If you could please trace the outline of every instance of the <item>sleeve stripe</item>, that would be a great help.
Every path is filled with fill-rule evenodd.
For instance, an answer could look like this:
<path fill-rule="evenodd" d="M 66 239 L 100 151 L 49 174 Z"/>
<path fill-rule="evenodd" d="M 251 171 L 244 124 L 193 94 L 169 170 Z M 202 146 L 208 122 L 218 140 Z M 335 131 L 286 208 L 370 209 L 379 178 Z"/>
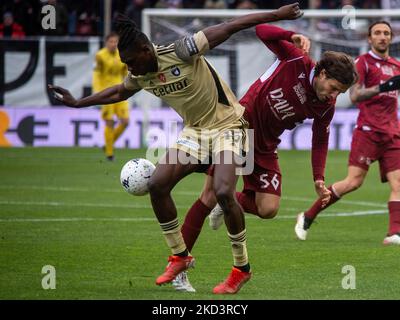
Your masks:
<path fill-rule="evenodd" d="M 157 53 L 159 56 L 167 54 L 175 51 L 175 49 L 168 49 L 170 50 L 165 50 L 161 52 L 157 52 Z"/>
<path fill-rule="evenodd" d="M 170 51 L 175 49 L 175 47 L 173 43 L 172 45 L 171 45 L 167 47 L 161 47 L 163 48 L 158 47 L 157 49 L 157 53 L 161 53 L 165 51 Z"/>
<path fill-rule="evenodd" d="M 218 76 L 215 71 L 210 65 L 206 59 L 204 59 L 213 77 L 218 93 L 218 102 L 225 105 L 229 105 L 229 102 L 227 97 L 224 91 Z"/>
<path fill-rule="evenodd" d="M 191 56 L 195 55 L 199 53 L 199 50 L 197 46 L 193 36 L 189 37 L 185 37 L 184 41 L 185 45 L 189 52 L 190 56 Z"/>

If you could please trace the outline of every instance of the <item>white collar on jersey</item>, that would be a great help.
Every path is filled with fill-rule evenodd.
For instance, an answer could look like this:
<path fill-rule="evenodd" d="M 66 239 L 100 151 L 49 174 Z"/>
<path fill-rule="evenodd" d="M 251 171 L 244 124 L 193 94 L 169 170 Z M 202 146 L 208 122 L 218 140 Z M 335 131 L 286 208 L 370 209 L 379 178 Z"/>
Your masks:
<path fill-rule="evenodd" d="M 314 76 L 315 72 L 315 68 L 314 66 L 311 70 L 309 77 L 309 81 L 311 85 L 314 83 L 312 83 Z"/>
<path fill-rule="evenodd" d="M 378 60 L 383 60 L 385 61 L 389 59 L 391 57 L 387 56 L 389 57 L 385 60 L 381 57 L 376 54 L 371 50 L 367 53 L 370 55 L 374 58 Z"/>

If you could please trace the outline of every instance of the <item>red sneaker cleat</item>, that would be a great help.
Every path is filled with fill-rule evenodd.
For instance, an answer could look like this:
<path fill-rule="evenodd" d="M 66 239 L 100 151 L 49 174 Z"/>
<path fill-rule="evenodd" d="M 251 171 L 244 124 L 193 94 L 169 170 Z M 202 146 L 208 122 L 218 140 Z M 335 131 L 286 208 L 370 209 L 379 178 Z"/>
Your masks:
<path fill-rule="evenodd" d="M 251 273 L 242 271 L 240 269 L 233 267 L 231 272 L 224 282 L 221 283 L 214 288 L 213 291 L 214 294 L 233 294 L 237 293 L 240 289 L 251 277 Z"/>
<path fill-rule="evenodd" d="M 191 256 L 182 257 L 173 255 L 168 258 L 168 264 L 166 268 L 164 273 L 157 278 L 156 283 L 158 285 L 160 285 L 171 282 L 175 277 L 183 271 L 187 270 L 189 268 L 194 267 L 195 261 L 195 259 Z"/>

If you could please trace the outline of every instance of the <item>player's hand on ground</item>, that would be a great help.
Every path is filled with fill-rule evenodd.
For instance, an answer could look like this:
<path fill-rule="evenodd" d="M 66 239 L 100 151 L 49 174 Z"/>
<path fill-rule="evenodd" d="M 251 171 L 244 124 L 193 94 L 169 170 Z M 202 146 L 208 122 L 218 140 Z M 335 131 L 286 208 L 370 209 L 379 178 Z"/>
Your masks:
<path fill-rule="evenodd" d="M 277 9 L 276 12 L 277 15 L 279 20 L 292 20 L 300 18 L 304 13 L 304 12 L 300 10 L 299 3 L 297 2 L 292 4 L 283 6 Z"/>
<path fill-rule="evenodd" d="M 380 84 L 379 89 L 380 92 L 386 92 L 400 89 L 400 75 L 398 75 L 391 78 L 382 84 Z"/>
<path fill-rule="evenodd" d="M 311 43 L 309 38 L 303 35 L 299 34 L 293 34 L 291 38 L 295 46 L 300 49 L 305 53 L 308 54 L 310 49 Z"/>
<path fill-rule="evenodd" d="M 58 86 L 50 85 L 49 83 L 48 87 L 52 92 L 55 98 L 56 99 L 64 104 L 64 105 L 72 107 L 76 107 L 77 100 L 76 100 L 68 90 Z"/>
<path fill-rule="evenodd" d="M 320 180 L 316 180 L 315 183 L 315 189 L 322 203 L 322 207 L 325 207 L 328 203 L 330 199 L 331 195 L 331 191 L 330 190 L 326 188 L 324 181 Z"/>

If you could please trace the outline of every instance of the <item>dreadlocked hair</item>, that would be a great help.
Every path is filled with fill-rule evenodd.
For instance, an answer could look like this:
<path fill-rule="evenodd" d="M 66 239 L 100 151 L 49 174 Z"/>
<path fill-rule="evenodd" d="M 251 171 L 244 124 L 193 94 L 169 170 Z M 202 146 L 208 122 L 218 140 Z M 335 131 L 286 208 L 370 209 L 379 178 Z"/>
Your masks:
<path fill-rule="evenodd" d="M 118 50 L 121 51 L 125 50 L 130 47 L 136 47 L 137 45 L 150 42 L 146 35 L 140 31 L 135 22 L 130 19 L 126 16 L 119 14 L 115 21 L 115 29 L 118 35 L 119 35 Z"/>

